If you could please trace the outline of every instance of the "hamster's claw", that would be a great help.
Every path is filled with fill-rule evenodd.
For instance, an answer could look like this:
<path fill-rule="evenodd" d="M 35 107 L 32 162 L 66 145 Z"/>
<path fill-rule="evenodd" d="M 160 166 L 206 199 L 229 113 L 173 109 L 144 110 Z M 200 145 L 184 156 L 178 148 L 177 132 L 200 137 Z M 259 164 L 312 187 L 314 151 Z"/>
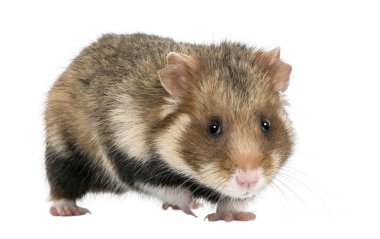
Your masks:
<path fill-rule="evenodd" d="M 226 222 L 235 221 L 251 221 L 255 219 L 256 217 L 256 215 L 254 213 L 250 212 L 224 212 L 222 213 L 214 213 L 207 215 L 205 219 L 207 219 L 210 221 L 228 221 Z"/>

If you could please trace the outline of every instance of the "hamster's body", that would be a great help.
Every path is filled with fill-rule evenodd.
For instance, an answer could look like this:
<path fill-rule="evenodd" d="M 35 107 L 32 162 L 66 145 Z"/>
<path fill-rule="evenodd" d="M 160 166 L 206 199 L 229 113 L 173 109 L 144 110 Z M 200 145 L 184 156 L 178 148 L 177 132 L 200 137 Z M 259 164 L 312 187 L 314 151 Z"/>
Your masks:
<path fill-rule="evenodd" d="M 55 83 L 49 94 L 45 115 L 46 127 L 46 165 L 48 180 L 51 187 L 51 199 L 55 202 L 50 212 L 54 215 L 80 215 L 86 213 L 85 209 L 76 206 L 75 201 L 89 192 L 107 192 L 122 193 L 129 190 L 133 190 L 154 196 L 164 201 L 165 205 L 177 207 L 190 214 L 193 200 L 200 198 L 218 204 L 217 212 L 208 218 L 214 220 L 230 218 L 239 220 L 252 219 L 253 214 L 242 213 L 242 206 L 268 183 L 291 154 L 293 141 L 290 125 L 284 110 L 280 92 L 286 89 L 291 68 L 280 60 L 278 49 L 266 52 L 249 48 L 242 44 L 225 42 L 218 45 L 200 45 L 179 43 L 167 38 L 142 34 L 127 35 L 105 35 L 81 53 Z"/>

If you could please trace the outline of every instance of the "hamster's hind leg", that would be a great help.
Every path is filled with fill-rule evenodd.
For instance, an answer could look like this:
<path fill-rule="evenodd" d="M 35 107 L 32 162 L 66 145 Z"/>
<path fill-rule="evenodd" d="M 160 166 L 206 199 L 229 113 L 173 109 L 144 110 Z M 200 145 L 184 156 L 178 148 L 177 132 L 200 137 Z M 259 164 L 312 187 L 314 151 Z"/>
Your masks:
<path fill-rule="evenodd" d="M 88 213 L 91 213 L 88 209 L 77 206 L 74 200 L 68 199 L 57 199 L 59 200 L 54 200 L 53 203 L 52 207 L 50 209 L 50 214 L 54 216 L 75 216 L 84 215 Z"/>
<path fill-rule="evenodd" d="M 75 202 L 78 199 L 84 196 L 95 184 L 97 173 L 91 165 L 91 162 L 82 154 L 77 150 L 72 147 L 67 147 L 68 150 L 59 152 L 51 147 L 47 146 L 46 155 L 46 164 L 47 176 L 50 186 L 50 197 L 53 202 L 50 212 L 53 216 L 70 216 L 83 215 L 89 212 L 89 210 L 84 208 L 78 207 Z"/>

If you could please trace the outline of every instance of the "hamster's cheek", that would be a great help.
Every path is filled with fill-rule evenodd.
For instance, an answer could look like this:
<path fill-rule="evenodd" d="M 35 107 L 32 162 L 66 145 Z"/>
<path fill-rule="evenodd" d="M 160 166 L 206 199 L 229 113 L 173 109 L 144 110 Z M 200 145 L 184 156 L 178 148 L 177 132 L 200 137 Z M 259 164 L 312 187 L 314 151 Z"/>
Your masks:
<path fill-rule="evenodd" d="M 216 190 L 221 191 L 226 180 L 230 177 L 227 173 L 220 169 L 220 167 L 215 163 L 203 163 L 203 164 L 199 169 L 197 172 L 197 177 L 199 181 L 203 184 Z"/>
<path fill-rule="evenodd" d="M 270 156 L 261 162 L 261 167 L 263 168 L 264 172 L 264 177 L 265 177 L 267 182 L 270 182 L 275 176 L 278 171 L 281 167 L 283 163 L 283 159 L 282 159 L 280 154 L 273 152 Z"/>

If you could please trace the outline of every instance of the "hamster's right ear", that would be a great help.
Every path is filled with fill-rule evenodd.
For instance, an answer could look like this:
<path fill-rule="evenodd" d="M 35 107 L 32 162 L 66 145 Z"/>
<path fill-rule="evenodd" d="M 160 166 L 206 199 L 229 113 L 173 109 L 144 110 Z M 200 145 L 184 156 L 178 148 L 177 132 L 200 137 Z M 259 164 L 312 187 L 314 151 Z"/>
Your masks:
<path fill-rule="evenodd" d="M 266 52 L 263 53 L 263 54 L 265 61 L 268 65 L 273 66 L 273 71 L 272 80 L 271 78 L 275 90 L 282 92 L 286 91 L 288 87 L 290 75 L 292 71 L 292 66 L 284 62 L 280 59 L 280 52 L 281 52 L 279 47 L 278 47 Z"/>
<path fill-rule="evenodd" d="M 188 90 L 193 82 L 197 77 L 200 70 L 200 62 L 198 58 L 194 56 L 190 56 L 182 53 L 170 52 L 167 56 L 167 67 L 164 68 L 158 71 L 159 78 L 162 85 L 168 93 L 177 99 L 181 99 L 187 94 Z"/>

